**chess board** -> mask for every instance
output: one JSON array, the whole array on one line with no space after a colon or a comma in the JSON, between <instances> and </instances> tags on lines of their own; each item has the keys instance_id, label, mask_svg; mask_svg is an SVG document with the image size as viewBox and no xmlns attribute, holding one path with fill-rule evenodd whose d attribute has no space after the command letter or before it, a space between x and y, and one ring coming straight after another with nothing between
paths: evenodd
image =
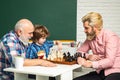
<instances>
[{"instance_id":1,"label":"chess board","mask_svg":"<svg viewBox=\"0 0 120 80\"><path fill-rule=\"evenodd\" d=\"M77 61L73 61L69 62L71 61L59 60L46 60L48 61L59 64L63 64L70 65L77 64Z\"/></svg>"}]
</instances>

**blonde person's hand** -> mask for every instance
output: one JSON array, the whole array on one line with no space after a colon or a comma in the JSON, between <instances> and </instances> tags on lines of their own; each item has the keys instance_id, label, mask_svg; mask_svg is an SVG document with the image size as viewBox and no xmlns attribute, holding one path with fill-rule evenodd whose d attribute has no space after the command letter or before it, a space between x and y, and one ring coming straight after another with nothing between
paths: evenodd
<instances>
[{"instance_id":1,"label":"blonde person's hand","mask_svg":"<svg viewBox=\"0 0 120 80\"><path fill-rule=\"evenodd\" d=\"M77 61L79 65L83 65L86 60L84 58L80 57L79 58L78 56Z\"/></svg>"},{"instance_id":2,"label":"blonde person's hand","mask_svg":"<svg viewBox=\"0 0 120 80\"><path fill-rule=\"evenodd\" d=\"M80 66L81 64L81 66L89 68L92 67L92 62L80 57L78 57L77 61Z\"/></svg>"},{"instance_id":3,"label":"blonde person's hand","mask_svg":"<svg viewBox=\"0 0 120 80\"><path fill-rule=\"evenodd\" d=\"M91 55L88 56L88 59L92 61L97 61L101 59L101 57L100 56L91 54Z\"/></svg>"}]
</instances>

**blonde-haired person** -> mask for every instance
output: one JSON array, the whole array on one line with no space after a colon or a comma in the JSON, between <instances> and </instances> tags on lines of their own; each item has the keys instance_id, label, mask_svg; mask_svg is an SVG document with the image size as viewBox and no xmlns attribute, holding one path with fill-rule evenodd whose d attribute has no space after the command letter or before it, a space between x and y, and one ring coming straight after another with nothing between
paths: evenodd
<instances>
[{"instance_id":1,"label":"blonde-haired person","mask_svg":"<svg viewBox=\"0 0 120 80\"><path fill-rule=\"evenodd\" d=\"M25 57L26 51L27 45L28 47L29 40L32 36L33 37L34 26L33 25L31 21L27 19L20 19L16 24L14 28L14 30L12 30L4 35L1 39L1 44L3 44L3 45L2 49L0 45L0 79L3 80L14 80L14 74L10 72L6 72L2 70L5 68L10 67L14 67L14 59L13 61L14 56L19 56L17 55ZM24 66L37 66L35 65L39 66L37 65L44 66L55 66L57 65L51 62L40 59L27 59L25 58L24 62Z\"/></svg>"},{"instance_id":2,"label":"blonde-haired person","mask_svg":"<svg viewBox=\"0 0 120 80\"><path fill-rule=\"evenodd\" d=\"M79 49L76 51L81 53L86 56L84 57L86 58L80 57L79 56L77 60L78 64L79 64L85 67L92 68L96 69L96 71L94 71L82 76L80 76L74 79L75 80L120 80L120 38L115 33L105 29L103 29L103 20L101 15L100 14L100 13L95 12L91 12L87 14L82 18L82 19L84 30L84 31L86 35L86 39ZM93 54L88 54L89 49L90 50L92 50Z\"/></svg>"}]
</instances>

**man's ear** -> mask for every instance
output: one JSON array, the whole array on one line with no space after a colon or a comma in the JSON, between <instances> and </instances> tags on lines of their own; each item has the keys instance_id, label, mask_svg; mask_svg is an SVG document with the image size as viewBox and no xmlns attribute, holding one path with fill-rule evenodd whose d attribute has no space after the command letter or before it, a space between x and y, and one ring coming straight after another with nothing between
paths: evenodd
<instances>
[{"instance_id":1,"label":"man's ear","mask_svg":"<svg viewBox=\"0 0 120 80\"><path fill-rule=\"evenodd\" d=\"M21 30L17 30L17 33L19 37L22 33L22 31Z\"/></svg>"}]
</instances>

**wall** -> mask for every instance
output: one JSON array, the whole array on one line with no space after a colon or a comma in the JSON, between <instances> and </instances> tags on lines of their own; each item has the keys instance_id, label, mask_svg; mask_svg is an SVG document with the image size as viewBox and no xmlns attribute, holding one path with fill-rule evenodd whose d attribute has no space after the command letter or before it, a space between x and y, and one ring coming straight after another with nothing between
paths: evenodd
<instances>
[{"instance_id":1,"label":"wall","mask_svg":"<svg viewBox=\"0 0 120 80\"><path fill-rule=\"evenodd\" d=\"M120 28L119 30L120 26L120 21L119 23L120 19L120 0L77 0L77 41L84 41L85 37L85 35L83 31L84 31L83 26L81 20L82 17L87 13L92 11L99 12L103 17L104 25L103 27L107 29L111 30L118 34L120 37Z\"/></svg>"}]
</instances>

